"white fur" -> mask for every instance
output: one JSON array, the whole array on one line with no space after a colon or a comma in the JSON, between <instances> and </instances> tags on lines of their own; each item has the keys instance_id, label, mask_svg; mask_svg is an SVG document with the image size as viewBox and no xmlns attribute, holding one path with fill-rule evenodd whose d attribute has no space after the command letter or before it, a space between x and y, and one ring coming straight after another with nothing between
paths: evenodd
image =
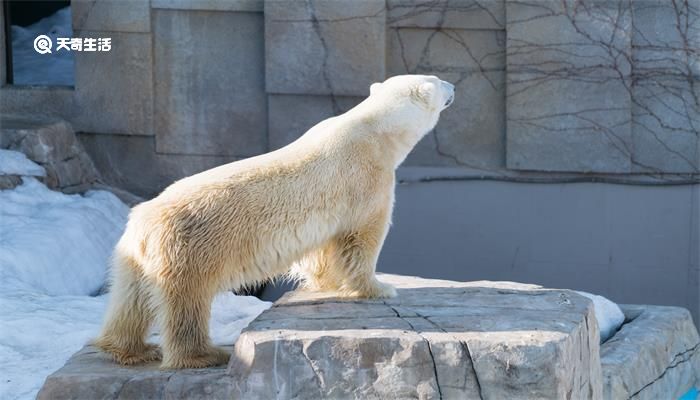
<instances>
[{"instance_id":1,"label":"white fur","mask_svg":"<svg viewBox=\"0 0 700 400\"><path fill-rule=\"evenodd\" d=\"M113 294L103 333L97 344L125 363L145 361L139 354L146 351L148 360L156 356L154 350L143 343L144 330L154 317L162 326L164 337L164 368L201 367L224 362L225 354L210 345L206 326L212 298L217 291L258 283L291 271L308 289L336 291L341 296L385 297L396 295L394 289L377 281L374 275L378 255L389 227L394 198L394 171L418 141L436 125L441 111L450 104L454 96L454 86L433 76L406 75L394 77L371 87L371 96L345 114L322 121L290 145L270 153L221 166L178 181L169 187L159 196L134 208L125 232L115 251Z\"/></svg>"}]
</instances>

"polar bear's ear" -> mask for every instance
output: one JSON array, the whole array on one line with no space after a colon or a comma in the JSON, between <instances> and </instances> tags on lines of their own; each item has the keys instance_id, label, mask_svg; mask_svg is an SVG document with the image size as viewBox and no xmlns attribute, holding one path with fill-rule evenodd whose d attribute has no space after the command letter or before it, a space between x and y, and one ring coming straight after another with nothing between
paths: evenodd
<instances>
[{"instance_id":1,"label":"polar bear's ear","mask_svg":"<svg viewBox=\"0 0 700 400\"><path fill-rule=\"evenodd\" d=\"M411 92L411 96L414 100L427 106L430 106L432 102L432 99L436 91L436 85L431 82L424 82L414 88Z\"/></svg>"},{"instance_id":2,"label":"polar bear's ear","mask_svg":"<svg viewBox=\"0 0 700 400\"><path fill-rule=\"evenodd\" d=\"M379 88L381 85L381 83L376 82L378 83L373 83L370 87L370 95L374 94Z\"/></svg>"}]
</instances>

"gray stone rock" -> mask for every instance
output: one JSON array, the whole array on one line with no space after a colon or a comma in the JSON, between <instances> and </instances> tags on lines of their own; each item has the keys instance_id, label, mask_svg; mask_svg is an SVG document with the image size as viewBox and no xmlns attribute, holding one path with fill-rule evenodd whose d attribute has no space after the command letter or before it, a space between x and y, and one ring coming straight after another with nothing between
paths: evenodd
<instances>
[{"instance_id":1,"label":"gray stone rock","mask_svg":"<svg viewBox=\"0 0 700 400\"><path fill-rule=\"evenodd\" d=\"M17 175L0 175L0 190L10 190L22 184L22 180L21 176Z\"/></svg>"},{"instance_id":2,"label":"gray stone rock","mask_svg":"<svg viewBox=\"0 0 700 400\"><path fill-rule=\"evenodd\" d=\"M650 306L621 306L628 320L613 338L601 345L601 359L603 375L603 394L605 399L643 399L678 398L700 381L700 338L688 310L676 307Z\"/></svg>"},{"instance_id":3,"label":"gray stone rock","mask_svg":"<svg viewBox=\"0 0 700 400\"><path fill-rule=\"evenodd\" d=\"M243 156L256 155L266 150L267 107L264 89L263 34L263 19L261 14L205 11L189 12L173 10L155 10L154 14L155 72L159 78L155 81L156 147L158 152L180 154Z\"/></svg>"},{"instance_id":4,"label":"gray stone rock","mask_svg":"<svg viewBox=\"0 0 700 400\"><path fill-rule=\"evenodd\" d=\"M591 302L572 292L548 290L529 285L488 282L461 283L389 276L382 276L399 288L399 297L384 301L340 300L324 294L292 293L286 295L245 329L235 347L228 371L240 382L241 396L247 398L492 398L575 398L600 397L600 367L598 357L598 333Z\"/></svg>"},{"instance_id":5,"label":"gray stone rock","mask_svg":"<svg viewBox=\"0 0 700 400\"><path fill-rule=\"evenodd\" d=\"M284 399L329 398L406 399L509 399L513 398L572 399L643 399L676 398L690 387L700 368L700 347L698 335L686 310L673 307L645 306L623 306L628 321L614 337L599 347L597 325L590 300L573 292L510 282L459 282L384 275L379 278L398 287L398 298L382 300L338 299L331 293L289 292L246 328L236 343L228 367L172 371L160 371L156 363L122 368L89 344L70 359L66 365L48 377L37 397L41 400L57 398L154 399L207 398Z\"/></svg>"},{"instance_id":6,"label":"gray stone rock","mask_svg":"<svg viewBox=\"0 0 700 400\"><path fill-rule=\"evenodd\" d=\"M100 38L111 38L112 42L110 52L75 52L75 91L77 112L71 121L77 131L137 135L153 135L153 64L151 35L143 33L128 33L84 30L79 32L79 37Z\"/></svg>"},{"instance_id":7,"label":"gray stone rock","mask_svg":"<svg viewBox=\"0 0 700 400\"><path fill-rule=\"evenodd\" d=\"M36 399L79 399L92 398L122 400L145 399L218 399L231 398L235 387L224 367L195 370L181 370L175 371L159 370L157 362L133 367L123 367L116 364L106 355L93 346L88 345L72 357L63 368L48 377Z\"/></svg>"},{"instance_id":8,"label":"gray stone rock","mask_svg":"<svg viewBox=\"0 0 700 400\"><path fill-rule=\"evenodd\" d=\"M144 0L122 0L118 1L108 0L73 0L71 3L71 10L73 26L74 31L79 33L84 30L93 31L134 32L150 32L150 9L149 2Z\"/></svg>"},{"instance_id":9,"label":"gray stone rock","mask_svg":"<svg viewBox=\"0 0 700 400\"><path fill-rule=\"evenodd\" d=\"M118 135L78 134L79 138L92 158L105 184L124 189L141 197L150 198L155 196L163 189L178 179L230 162L237 160L237 158L228 156L212 156L161 154L155 151L154 137Z\"/></svg>"},{"instance_id":10,"label":"gray stone rock","mask_svg":"<svg viewBox=\"0 0 700 400\"><path fill-rule=\"evenodd\" d=\"M694 173L700 172L700 97L692 90L700 85L700 9L691 2L642 1L633 3L633 29L632 33L633 55L633 74L634 80L632 113L633 117L634 171ZM678 20L687 20L687 24L678 25Z\"/></svg>"},{"instance_id":11,"label":"gray stone rock","mask_svg":"<svg viewBox=\"0 0 700 400\"><path fill-rule=\"evenodd\" d=\"M393 27L444 28L505 30L505 0L499 0L387 0L387 17L389 25Z\"/></svg>"},{"instance_id":12,"label":"gray stone rock","mask_svg":"<svg viewBox=\"0 0 700 400\"><path fill-rule=\"evenodd\" d=\"M284 146L295 140L313 126L330 117L344 113L359 103L364 98L340 96L290 95L269 94L268 101L269 118L268 123L268 132L269 148L273 150Z\"/></svg>"},{"instance_id":13,"label":"gray stone rock","mask_svg":"<svg viewBox=\"0 0 700 400\"><path fill-rule=\"evenodd\" d=\"M44 181L49 188L74 192L76 187L86 189L100 178L92 162L81 144L77 139L69 123L61 120L42 118L33 118L11 115L3 115L1 120L0 139L0 147L22 152L31 160L45 168L46 174Z\"/></svg>"},{"instance_id":14,"label":"gray stone rock","mask_svg":"<svg viewBox=\"0 0 700 400\"><path fill-rule=\"evenodd\" d=\"M631 129L631 10L628 2L619 0L611 1L564 1L546 0L534 3L506 0L507 28L507 166L512 169L527 170L630 173L632 148Z\"/></svg>"},{"instance_id":15,"label":"gray stone rock","mask_svg":"<svg viewBox=\"0 0 700 400\"><path fill-rule=\"evenodd\" d=\"M266 88L268 93L337 95L358 96L366 95L371 83L385 80L385 27L386 17L384 0L357 0L350 2L339 0L311 0L295 2L274 0L265 2L265 54Z\"/></svg>"},{"instance_id":16,"label":"gray stone rock","mask_svg":"<svg viewBox=\"0 0 700 400\"><path fill-rule=\"evenodd\" d=\"M403 28L390 30L389 75L412 73L423 74L435 74L456 85L454 104L442 113L437 127L418 144L405 161L405 165L420 165L467 166L475 168L494 169L502 168L505 164L504 154L505 144L505 100L503 94L505 87L505 33L501 31L443 30Z\"/></svg>"}]
</instances>

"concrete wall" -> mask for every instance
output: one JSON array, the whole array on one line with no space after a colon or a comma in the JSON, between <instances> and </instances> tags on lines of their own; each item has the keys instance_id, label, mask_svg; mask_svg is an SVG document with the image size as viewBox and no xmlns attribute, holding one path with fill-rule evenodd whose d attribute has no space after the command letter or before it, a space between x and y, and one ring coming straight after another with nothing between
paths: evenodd
<instances>
[{"instance_id":1,"label":"concrete wall","mask_svg":"<svg viewBox=\"0 0 700 400\"><path fill-rule=\"evenodd\" d=\"M308 0L291 2L284 0L76 0L72 2L74 36L112 37L110 53L76 53L75 89L5 87L0 88L0 111L10 113L41 112L65 118L84 136L106 178L142 195L153 195L175 179L220 163L266 152L291 142L319 120L344 112L367 96L369 84L395 74L412 73L436 74L457 86L456 100L437 126L405 161L408 166L458 167L471 176L557 180L570 175L617 181L697 181L700 168L700 9L696 2L578 0L525 2L517 0ZM161 166L179 164L185 158L185 166L166 172Z\"/></svg>"},{"instance_id":2,"label":"concrete wall","mask_svg":"<svg viewBox=\"0 0 700 400\"><path fill-rule=\"evenodd\" d=\"M76 53L76 88L0 87L0 112L13 114L38 113L61 117L72 123L106 182L151 197L176 179L224 163L269 151L291 142L319 120L347 111L367 95L370 83L401 73L435 74L457 85L456 102L409 156L400 174L410 183L399 187L395 224L384 251L380 270L462 279L511 279L603 292L615 300L682 305L693 309L697 319L698 285L697 184L700 178L700 11L697 2L569 0L438 0L264 0L73 0L74 35L112 38L111 53ZM574 184L570 182L606 182L611 184Z\"/></svg>"},{"instance_id":3,"label":"concrete wall","mask_svg":"<svg viewBox=\"0 0 700 400\"><path fill-rule=\"evenodd\" d=\"M700 320L700 281L698 225L700 218L700 186L651 187L587 183L557 184L523 184L507 182L463 181L444 181L424 182L410 181L398 186L393 225L380 257L378 269L385 272L462 280L510 280L540 284L548 287L577 289L605 295L617 302L674 305L690 308L697 325Z\"/></svg>"}]
</instances>

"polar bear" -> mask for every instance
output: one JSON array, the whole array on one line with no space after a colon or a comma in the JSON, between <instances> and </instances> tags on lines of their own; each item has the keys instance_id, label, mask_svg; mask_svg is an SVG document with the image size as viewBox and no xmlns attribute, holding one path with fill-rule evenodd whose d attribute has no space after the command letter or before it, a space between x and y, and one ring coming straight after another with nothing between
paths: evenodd
<instances>
[{"instance_id":1,"label":"polar bear","mask_svg":"<svg viewBox=\"0 0 700 400\"><path fill-rule=\"evenodd\" d=\"M160 325L162 338L162 369L199 368L226 363L230 355L210 342L208 331L211 304L216 292L263 282L288 272L300 278L302 286L310 290L335 291L339 296L379 298L395 296L395 289L376 280L375 273L377 259L389 227L394 200L395 170L418 141L436 125L441 112L453 102L455 86L434 76L404 75L371 85L369 97L346 113L320 122L293 143L276 151L217 167L175 182L154 199L134 207L123 235L116 246L113 258L111 296L101 334L94 343L120 363L127 365L161 359L160 348L145 342L148 327L155 321Z\"/></svg>"}]
</instances>

